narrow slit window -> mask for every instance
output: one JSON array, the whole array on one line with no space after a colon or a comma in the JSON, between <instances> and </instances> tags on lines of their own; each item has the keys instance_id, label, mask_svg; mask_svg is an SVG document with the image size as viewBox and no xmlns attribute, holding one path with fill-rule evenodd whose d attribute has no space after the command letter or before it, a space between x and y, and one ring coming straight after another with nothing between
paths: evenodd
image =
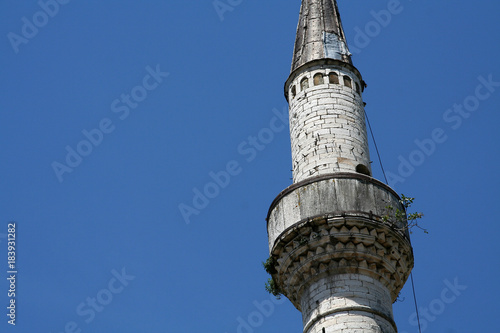
<instances>
[{"instance_id":1,"label":"narrow slit window","mask_svg":"<svg viewBox=\"0 0 500 333\"><path fill-rule=\"evenodd\" d=\"M360 96L361 94L360 87L358 83L356 82L355 83L356 91Z\"/></svg>"},{"instance_id":2,"label":"narrow slit window","mask_svg":"<svg viewBox=\"0 0 500 333\"><path fill-rule=\"evenodd\" d=\"M292 98L295 98L296 94L296 89L295 85L293 85L291 90Z\"/></svg>"},{"instance_id":3,"label":"narrow slit window","mask_svg":"<svg viewBox=\"0 0 500 333\"><path fill-rule=\"evenodd\" d=\"M332 84L339 84L339 78L337 74L333 72L329 74L329 83Z\"/></svg>"},{"instance_id":4,"label":"narrow slit window","mask_svg":"<svg viewBox=\"0 0 500 333\"><path fill-rule=\"evenodd\" d=\"M324 74L318 73L314 75L314 84L315 86L319 85L324 84L324 80L323 75Z\"/></svg>"},{"instance_id":5,"label":"narrow slit window","mask_svg":"<svg viewBox=\"0 0 500 333\"><path fill-rule=\"evenodd\" d=\"M344 85L347 87L352 88L352 82L350 77L349 76L345 76L343 77L344 81Z\"/></svg>"}]
</instances>

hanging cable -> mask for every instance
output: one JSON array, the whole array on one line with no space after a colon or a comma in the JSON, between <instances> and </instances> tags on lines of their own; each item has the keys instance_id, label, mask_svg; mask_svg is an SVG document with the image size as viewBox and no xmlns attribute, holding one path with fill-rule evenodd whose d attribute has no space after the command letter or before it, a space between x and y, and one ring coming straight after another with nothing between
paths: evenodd
<instances>
[{"instance_id":1,"label":"hanging cable","mask_svg":"<svg viewBox=\"0 0 500 333\"><path fill-rule=\"evenodd\" d=\"M376 141L372 129L366 110L364 110L365 115L370 131L376 150L378 157L380 166L384 176L386 184L388 184L388 182L385 171L383 167L380 155Z\"/></svg>"},{"instance_id":2,"label":"hanging cable","mask_svg":"<svg viewBox=\"0 0 500 333\"><path fill-rule=\"evenodd\" d=\"M421 333L421 329L420 322L419 314L417 300L414 285L413 276L413 272L411 272L410 275L412 287L413 294L416 311L418 325L419 331L419 333Z\"/></svg>"},{"instance_id":3,"label":"hanging cable","mask_svg":"<svg viewBox=\"0 0 500 333\"><path fill-rule=\"evenodd\" d=\"M369 128L374 145L376 149L377 154L379 161L380 166L385 179L386 184L389 185L388 180L386 175L378 148L374 135L366 110L364 110L364 112ZM419 333L421 333L420 319L419 315L417 298L416 297L415 287L414 286L413 274L411 271L410 276L412 289L417 318Z\"/></svg>"}]
</instances>

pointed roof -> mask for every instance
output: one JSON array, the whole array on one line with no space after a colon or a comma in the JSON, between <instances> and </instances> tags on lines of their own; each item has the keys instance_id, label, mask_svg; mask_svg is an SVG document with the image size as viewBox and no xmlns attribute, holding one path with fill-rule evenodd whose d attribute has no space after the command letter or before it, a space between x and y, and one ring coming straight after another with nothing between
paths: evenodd
<instances>
[{"instance_id":1,"label":"pointed roof","mask_svg":"<svg viewBox=\"0 0 500 333\"><path fill-rule=\"evenodd\" d=\"M336 0L302 0L302 4L300 13L293 58L291 72L293 72L299 67L311 61L322 59L336 59L352 65L351 54L348 49L340 17Z\"/></svg>"}]
</instances>

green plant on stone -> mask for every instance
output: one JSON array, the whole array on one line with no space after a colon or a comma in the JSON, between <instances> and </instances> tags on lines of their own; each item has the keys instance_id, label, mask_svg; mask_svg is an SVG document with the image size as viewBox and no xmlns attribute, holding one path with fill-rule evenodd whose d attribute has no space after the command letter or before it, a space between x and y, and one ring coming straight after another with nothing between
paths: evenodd
<instances>
[{"instance_id":1,"label":"green plant on stone","mask_svg":"<svg viewBox=\"0 0 500 333\"><path fill-rule=\"evenodd\" d=\"M273 274L277 273L275 266L277 263L275 257L271 256L264 262L262 262L263 266L267 273L271 275L271 278L269 278L265 285L265 289L271 294L280 299L282 293L278 285L272 276Z\"/></svg>"},{"instance_id":2,"label":"green plant on stone","mask_svg":"<svg viewBox=\"0 0 500 333\"><path fill-rule=\"evenodd\" d=\"M272 256L270 256L266 261L262 263L264 268L268 274L272 275L272 274L276 273L275 264L276 266L276 259Z\"/></svg>"},{"instance_id":3,"label":"green plant on stone","mask_svg":"<svg viewBox=\"0 0 500 333\"><path fill-rule=\"evenodd\" d=\"M385 207L389 213L383 216L382 215L382 220L387 223L391 223L393 224L397 223L401 223L405 225L404 230L409 230L411 234L413 228L417 228L423 230L424 233L428 233L427 229L424 228L419 225L419 220L424 216L423 213L419 212L408 213L407 211L413 203L415 198L410 197L406 197L403 193L399 202L404 208L402 211L389 205Z\"/></svg>"},{"instance_id":4,"label":"green plant on stone","mask_svg":"<svg viewBox=\"0 0 500 333\"><path fill-rule=\"evenodd\" d=\"M265 285L265 287L266 291L267 291L278 299L282 298L281 297L282 293L278 285L273 278L269 278Z\"/></svg>"}]
</instances>

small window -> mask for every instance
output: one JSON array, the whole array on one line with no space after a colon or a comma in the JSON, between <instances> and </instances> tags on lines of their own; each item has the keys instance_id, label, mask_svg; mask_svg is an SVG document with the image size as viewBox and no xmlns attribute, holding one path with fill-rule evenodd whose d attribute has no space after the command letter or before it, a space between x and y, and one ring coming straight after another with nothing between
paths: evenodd
<instances>
[{"instance_id":1,"label":"small window","mask_svg":"<svg viewBox=\"0 0 500 333\"><path fill-rule=\"evenodd\" d=\"M360 87L358 83L356 82L355 83L356 91L360 96L361 94Z\"/></svg>"},{"instance_id":2,"label":"small window","mask_svg":"<svg viewBox=\"0 0 500 333\"><path fill-rule=\"evenodd\" d=\"M301 82L301 91L305 90L305 89L309 88L308 78L303 78Z\"/></svg>"},{"instance_id":3,"label":"small window","mask_svg":"<svg viewBox=\"0 0 500 333\"><path fill-rule=\"evenodd\" d=\"M324 74L318 73L314 75L314 84L315 86L318 85L324 84L324 80L323 75Z\"/></svg>"},{"instance_id":4,"label":"small window","mask_svg":"<svg viewBox=\"0 0 500 333\"><path fill-rule=\"evenodd\" d=\"M352 82L350 78L351 77L345 76L343 76L344 81L344 85L347 87L352 88Z\"/></svg>"},{"instance_id":5,"label":"small window","mask_svg":"<svg viewBox=\"0 0 500 333\"><path fill-rule=\"evenodd\" d=\"M291 90L292 96L292 98L295 98L296 94L296 89L295 85L293 85Z\"/></svg>"},{"instance_id":6,"label":"small window","mask_svg":"<svg viewBox=\"0 0 500 333\"><path fill-rule=\"evenodd\" d=\"M370 176L370 172L368 168L364 165L362 164L358 164L356 167L356 172Z\"/></svg>"},{"instance_id":7,"label":"small window","mask_svg":"<svg viewBox=\"0 0 500 333\"><path fill-rule=\"evenodd\" d=\"M332 71L329 75L329 83L332 84L339 84L339 78L337 74L333 72Z\"/></svg>"}]
</instances>

